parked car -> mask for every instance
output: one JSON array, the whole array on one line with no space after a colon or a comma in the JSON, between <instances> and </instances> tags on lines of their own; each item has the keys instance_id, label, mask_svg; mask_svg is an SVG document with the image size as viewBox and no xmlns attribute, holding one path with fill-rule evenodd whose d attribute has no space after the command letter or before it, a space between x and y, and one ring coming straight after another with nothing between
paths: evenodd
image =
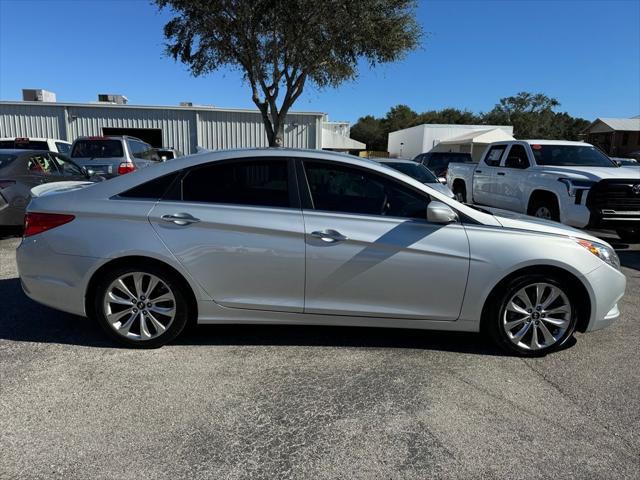
<instances>
[{"instance_id":1,"label":"parked car","mask_svg":"<svg viewBox=\"0 0 640 480\"><path fill-rule=\"evenodd\" d=\"M446 179L448 167L451 162L462 163L475 163L470 154L469 153L449 152L428 152L417 155L413 160L424 165L428 168L439 178L444 178Z\"/></svg>"},{"instance_id":2,"label":"parked car","mask_svg":"<svg viewBox=\"0 0 640 480\"><path fill-rule=\"evenodd\" d=\"M618 164L618 166L624 167L628 166L635 167L640 167L640 165L636 159L630 158L610 157L612 160Z\"/></svg>"},{"instance_id":3,"label":"parked car","mask_svg":"<svg viewBox=\"0 0 640 480\"><path fill-rule=\"evenodd\" d=\"M452 198L454 197L453 193L448 186L442 183L428 168L423 165L411 160L393 159L375 159L378 163L394 169L403 173L431 187Z\"/></svg>"},{"instance_id":4,"label":"parked car","mask_svg":"<svg viewBox=\"0 0 640 480\"><path fill-rule=\"evenodd\" d=\"M0 138L0 149L6 149L41 150L50 151L69 155L71 148L71 143L58 139L35 137L10 137L8 138Z\"/></svg>"},{"instance_id":5,"label":"parked car","mask_svg":"<svg viewBox=\"0 0 640 480\"><path fill-rule=\"evenodd\" d=\"M139 139L128 136L93 136L89 137L79 137L74 141L71 152L71 158L78 164L87 168L89 172L102 175L108 178L128 173L159 162L159 158L153 147Z\"/></svg>"},{"instance_id":6,"label":"parked car","mask_svg":"<svg viewBox=\"0 0 640 480\"><path fill-rule=\"evenodd\" d=\"M457 202L433 188L376 162L338 153L277 148L212 152L165 163L88 187L64 193L48 192L33 199L28 208L24 238L17 250L17 263L24 292L36 301L73 314L94 318L114 340L131 347L157 347L174 339L191 319L200 323L277 323L370 326L487 332L502 348L523 355L542 355L564 344L576 329L586 331L606 327L619 316L617 303L623 294L626 280L614 250L602 240L559 224L540 220L494 216Z\"/></svg>"},{"instance_id":7,"label":"parked car","mask_svg":"<svg viewBox=\"0 0 640 480\"><path fill-rule=\"evenodd\" d=\"M79 181L87 183L99 180L99 178L92 177L80 167L73 163L67 156L54 152L27 150L7 150L0 150L0 226L18 226L23 225L26 207L31 198L30 190L38 185L56 182Z\"/></svg>"},{"instance_id":8,"label":"parked car","mask_svg":"<svg viewBox=\"0 0 640 480\"><path fill-rule=\"evenodd\" d=\"M590 227L615 229L623 241L640 242L640 169L622 168L595 147L587 143L550 140L528 140L524 141L496 142L488 148L479 164L475 165L452 163L449 168L448 182L458 200L527 214L564 223L581 228Z\"/></svg>"},{"instance_id":9,"label":"parked car","mask_svg":"<svg viewBox=\"0 0 640 480\"><path fill-rule=\"evenodd\" d=\"M154 149L158 156L160 161L164 162L170 160L183 156L182 152L176 149L170 148L157 148Z\"/></svg>"}]
</instances>

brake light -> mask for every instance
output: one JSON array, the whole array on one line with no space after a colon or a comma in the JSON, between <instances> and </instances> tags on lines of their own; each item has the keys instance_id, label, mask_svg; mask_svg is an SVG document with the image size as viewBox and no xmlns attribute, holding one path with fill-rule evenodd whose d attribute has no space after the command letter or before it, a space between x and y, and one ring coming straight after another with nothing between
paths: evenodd
<instances>
[{"instance_id":1,"label":"brake light","mask_svg":"<svg viewBox=\"0 0 640 480\"><path fill-rule=\"evenodd\" d=\"M54 228L70 222L75 218L75 216L66 214L42 213L30 212L25 215L24 238L28 237Z\"/></svg>"},{"instance_id":2,"label":"brake light","mask_svg":"<svg viewBox=\"0 0 640 480\"><path fill-rule=\"evenodd\" d=\"M4 180L0 179L0 189L8 188L9 187L15 185L16 182L13 180Z\"/></svg>"},{"instance_id":3,"label":"brake light","mask_svg":"<svg viewBox=\"0 0 640 480\"><path fill-rule=\"evenodd\" d=\"M136 170L135 164L127 162L123 162L118 166L117 173L120 175L132 172Z\"/></svg>"}]
</instances>

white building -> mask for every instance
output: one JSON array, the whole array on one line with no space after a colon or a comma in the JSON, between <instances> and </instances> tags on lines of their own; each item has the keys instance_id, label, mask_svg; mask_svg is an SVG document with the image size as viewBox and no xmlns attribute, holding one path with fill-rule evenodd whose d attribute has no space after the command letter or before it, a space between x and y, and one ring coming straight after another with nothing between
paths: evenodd
<instances>
[{"instance_id":1,"label":"white building","mask_svg":"<svg viewBox=\"0 0 640 480\"><path fill-rule=\"evenodd\" d=\"M495 141L514 140L512 126L486 125L457 125L435 124L423 124L417 126L389 133L388 142L388 150L390 155L410 159L421 153L432 151L446 151L470 153L474 159L479 159L488 144Z\"/></svg>"}]
</instances>

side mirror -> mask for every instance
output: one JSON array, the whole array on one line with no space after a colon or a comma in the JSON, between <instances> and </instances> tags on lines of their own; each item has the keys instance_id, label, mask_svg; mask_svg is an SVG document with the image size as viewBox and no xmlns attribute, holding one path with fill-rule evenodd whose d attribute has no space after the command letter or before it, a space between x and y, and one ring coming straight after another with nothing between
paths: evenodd
<instances>
[{"instance_id":1,"label":"side mirror","mask_svg":"<svg viewBox=\"0 0 640 480\"><path fill-rule=\"evenodd\" d=\"M427 219L430 223L443 224L447 224L458 221L458 216L454 210L450 207L444 203L437 201L431 201L427 207Z\"/></svg>"}]
</instances>

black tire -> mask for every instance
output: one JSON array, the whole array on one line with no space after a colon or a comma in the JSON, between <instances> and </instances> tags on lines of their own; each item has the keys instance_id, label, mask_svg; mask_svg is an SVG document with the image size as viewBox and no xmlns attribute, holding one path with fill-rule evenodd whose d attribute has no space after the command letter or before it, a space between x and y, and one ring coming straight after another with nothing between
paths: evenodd
<instances>
[{"instance_id":1,"label":"black tire","mask_svg":"<svg viewBox=\"0 0 640 480\"><path fill-rule=\"evenodd\" d=\"M455 183L454 182L453 190L454 196L457 201L461 203L466 203L466 188L464 184L459 182Z\"/></svg>"},{"instance_id":2,"label":"black tire","mask_svg":"<svg viewBox=\"0 0 640 480\"><path fill-rule=\"evenodd\" d=\"M572 336L576 328L578 316L578 303L576 290L568 286L568 281L541 274L528 274L514 278L505 285L500 286L497 292L488 298L482 325L483 332L489 336L497 346L506 352L526 357L543 356L562 347ZM504 326L504 319L505 311L513 296L524 288L537 283L542 283L551 285L561 290L570 302L571 312L565 332L561 334L558 329L558 337L555 343L535 350L520 347L509 338ZM527 342L530 337L528 333L522 338ZM550 324L545 323L549 330L555 331ZM532 331L534 321L529 319L530 326ZM538 317L538 323L543 323L542 318ZM514 330L520 329L519 324Z\"/></svg>"},{"instance_id":3,"label":"black tire","mask_svg":"<svg viewBox=\"0 0 640 480\"><path fill-rule=\"evenodd\" d=\"M560 215L558 203L555 198L546 196L540 196L533 199L530 205L529 211L529 215L558 222L560 221ZM543 215L542 212L548 212L548 216Z\"/></svg>"},{"instance_id":4,"label":"black tire","mask_svg":"<svg viewBox=\"0 0 640 480\"><path fill-rule=\"evenodd\" d=\"M616 230L618 235L622 241L630 243L640 243L640 225L635 227L630 227L620 228Z\"/></svg>"},{"instance_id":5,"label":"black tire","mask_svg":"<svg viewBox=\"0 0 640 480\"><path fill-rule=\"evenodd\" d=\"M120 345L132 348L148 349L161 347L175 339L183 330L192 314L189 303L184 292L184 283L177 278L175 274L167 269L153 265L132 265L134 266L118 267L108 271L99 279L94 290L94 297L91 302L92 310L90 316L97 321L108 336ZM175 315L164 332L150 324L147 331L153 331L156 336L149 339L138 339L128 338L118 333L107 319L104 304L108 288L119 278L136 272L157 277L165 284L156 288L161 288L160 295L167 290L173 295L175 302L169 300L169 306L174 305ZM159 319L167 320L163 316L155 315ZM139 324L142 320L134 320Z\"/></svg>"}]
</instances>

